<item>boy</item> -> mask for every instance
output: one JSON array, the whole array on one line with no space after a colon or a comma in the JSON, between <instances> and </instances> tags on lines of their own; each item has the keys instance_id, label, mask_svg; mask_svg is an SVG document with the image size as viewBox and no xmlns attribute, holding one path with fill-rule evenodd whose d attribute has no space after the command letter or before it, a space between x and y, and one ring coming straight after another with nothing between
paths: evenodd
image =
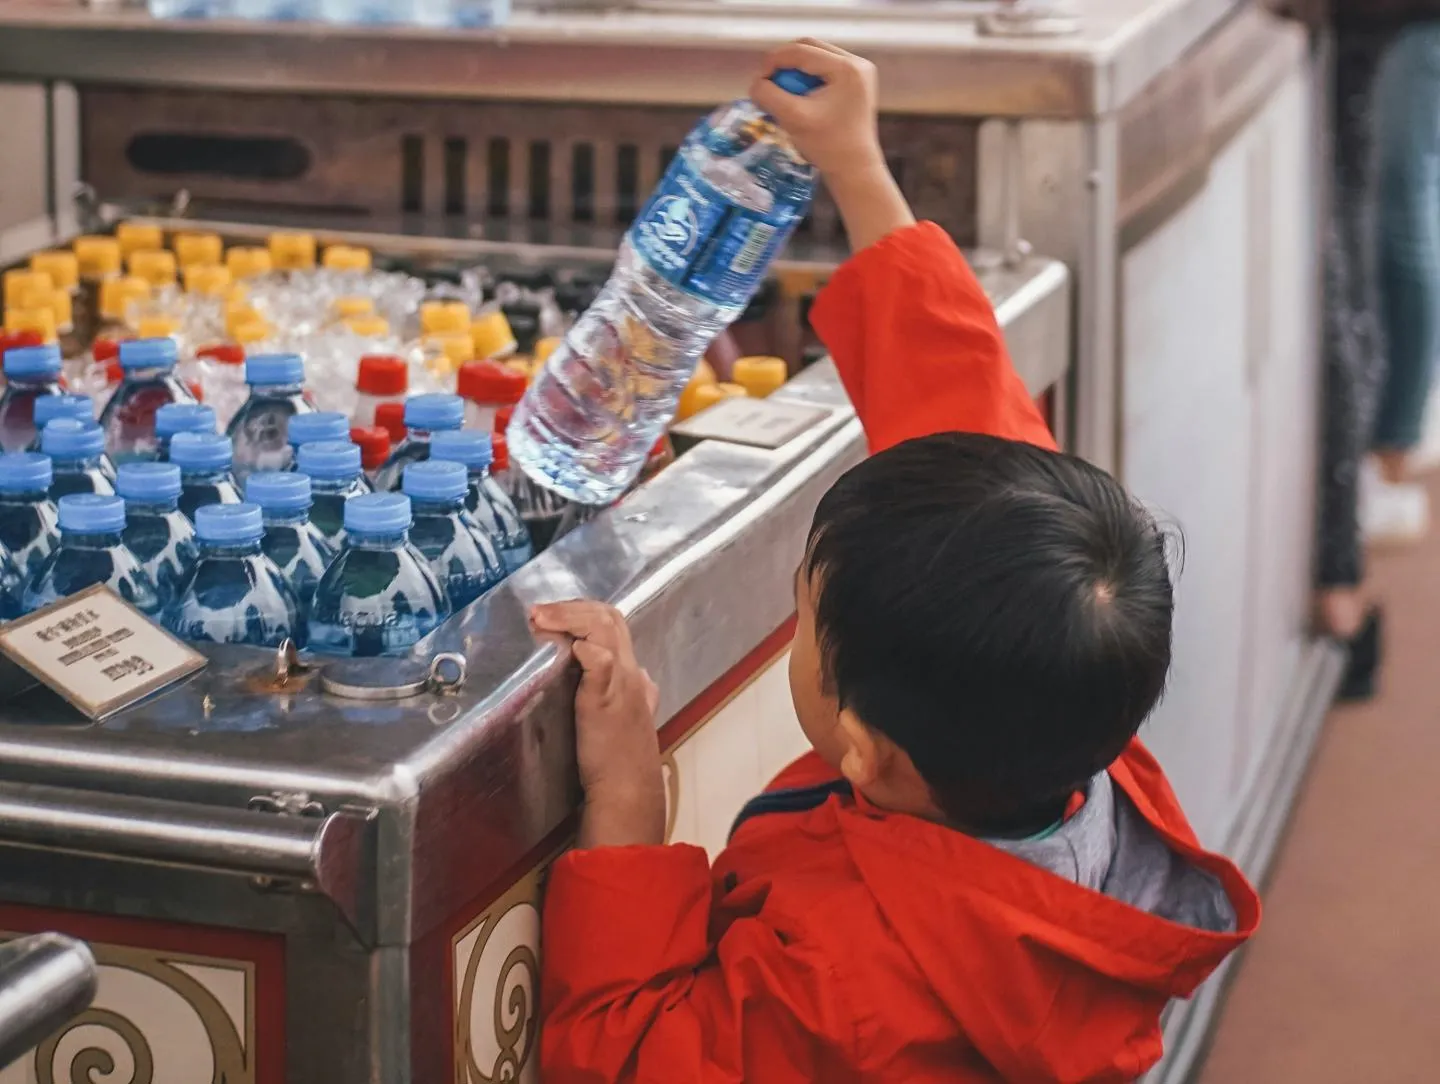
<instances>
[{"instance_id":1,"label":"boy","mask_svg":"<svg viewBox=\"0 0 1440 1084\"><path fill-rule=\"evenodd\" d=\"M572 635L583 675L576 701L577 753L586 798L577 847L552 867L544 916L542 1071L547 1082L1012 1083L1133 1081L1161 1056L1160 1014L1172 996L1186 996L1257 927L1259 902L1232 864L1200 849L1157 764L1133 737L1161 694L1170 658L1172 599L1162 532L1110 476L1059 452L1009 362L989 304L957 250L935 225L915 223L879 152L872 70L866 62L818 42L780 48L762 70L796 67L824 78L822 90L795 99L761 78L750 91L824 175L856 251L815 305L814 318L865 426L874 456L846 474L819 503L796 583L798 622L789 671L798 719L814 748L746 807L713 871L699 848L663 845L664 801L653 714L654 688L636 662L624 622L612 609L583 601L536 608L537 628Z\"/></svg>"}]
</instances>

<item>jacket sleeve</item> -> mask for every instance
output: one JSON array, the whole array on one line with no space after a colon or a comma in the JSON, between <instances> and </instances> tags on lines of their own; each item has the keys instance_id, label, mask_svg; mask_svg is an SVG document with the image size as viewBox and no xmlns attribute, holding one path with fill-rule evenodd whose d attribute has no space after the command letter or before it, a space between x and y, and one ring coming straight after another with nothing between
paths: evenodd
<instances>
[{"instance_id":1,"label":"jacket sleeve","mask_svg":"<svg viewBox=\"0 0 1440 1084\"><path fill-rule=\"evenodd\" d=\"M862 423L873 453L907 440L944 431L980 432L1054 449L1055 441L1011 362L991 305L963 256L940 226L925 222L895 232L846 261L818 297L810 319L829 351Z\"/></svg>"},{"instance_id":2,"label":"jacket sleeve","mask_svg":"<svg viewBox=\"0 0 1440 1084\"><path fill-rule=\"evenodd\" d=\"M834 977L824 958L757 916L733 920L714 942L710 935L712 888L705 851L693 846L598 848L562 855L551 869L543 915L541 1068L545 1084L712 1084L757 1079L783 1084L842 1079L841 1040L851 1024L836 1002Z\"/></svg>"}]
</instances>

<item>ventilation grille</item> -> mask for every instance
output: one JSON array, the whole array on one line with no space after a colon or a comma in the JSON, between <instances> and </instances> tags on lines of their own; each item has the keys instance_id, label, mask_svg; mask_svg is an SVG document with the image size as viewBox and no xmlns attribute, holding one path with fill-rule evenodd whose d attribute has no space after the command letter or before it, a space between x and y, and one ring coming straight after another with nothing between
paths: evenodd
<instances>
[{"instance_id":1,"label":"ventilation grille","mask_svg":"<svg viewBox=\"0 0 1440 1084\"><path fill-rule=\"evenodd\" d=\"M167 200L182 188L209 206L316 215L369 216L377 219L412 218L453 222L502 221L623 228L633 218L695 118L693 110L658 107L580 106L188 93L91 87L82 92L82 159L85 179L108 201ZM970 120L886 117L881 134L894 171L917 213L944 225L963 244L974 242L976 123ZM834 207L822 192L802 230L817 242L840 239Z\"/></svg>"}]
</instances>

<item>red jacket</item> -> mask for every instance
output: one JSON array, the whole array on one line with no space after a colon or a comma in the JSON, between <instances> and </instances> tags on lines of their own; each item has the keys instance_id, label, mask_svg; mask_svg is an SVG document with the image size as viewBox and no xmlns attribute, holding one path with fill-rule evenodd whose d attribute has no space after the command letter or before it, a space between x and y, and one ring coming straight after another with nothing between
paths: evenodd
<instances>
[{"instance_id":1,"label":"red jacket","mask_svg":"<svg viewBox=\"0 0 1440 1084\"><path fill-rule=\"evenodd\" d=\"M874 808L861 797L841 792L800 810L745 820L712 870L703 849L685 845L603 848L563 855L551 870L544 912L542 1071L546 1083L777 1084L871 1082L971 1084L1132 1081L1161 1056L1160 1013L1172 997L1187 996L1258 924L1260 901L1233 864L1200 848L1158 765L1137 741L1108 771L1117 815L1117 861L1150 863L1146 899L1131 902L1079 885L955 829ZM818 301L813 315L876 450L937 430L981 431L1052 447L1054 442L1009 361L990 306L962 257L939 227L923 224L894 234L845 263ZM813 753L784 771L771 789L826 783L833 775ZM1225 916L1205 929L1178 920L1196 912Z\"/></svg>"}]
</instances>

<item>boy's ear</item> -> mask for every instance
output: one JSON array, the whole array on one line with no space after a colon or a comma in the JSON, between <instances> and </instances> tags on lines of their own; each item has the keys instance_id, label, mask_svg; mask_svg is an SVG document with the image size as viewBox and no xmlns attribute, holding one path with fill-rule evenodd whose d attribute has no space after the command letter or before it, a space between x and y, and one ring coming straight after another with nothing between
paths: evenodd
<instances>
[{"instance_id":1,"label":"boy's ear","mask_svg":"<svg viewBox=\"0 0 1440 1084\"><path fill-rule=\"evenodd\" d=\"M855 788L862 790L873 785L884 773L892 747L883 737L872 731L849 709L844 709L839 714L838 721L845 748L839 767L842 774Z\"/></svg>"}]
</instances>

